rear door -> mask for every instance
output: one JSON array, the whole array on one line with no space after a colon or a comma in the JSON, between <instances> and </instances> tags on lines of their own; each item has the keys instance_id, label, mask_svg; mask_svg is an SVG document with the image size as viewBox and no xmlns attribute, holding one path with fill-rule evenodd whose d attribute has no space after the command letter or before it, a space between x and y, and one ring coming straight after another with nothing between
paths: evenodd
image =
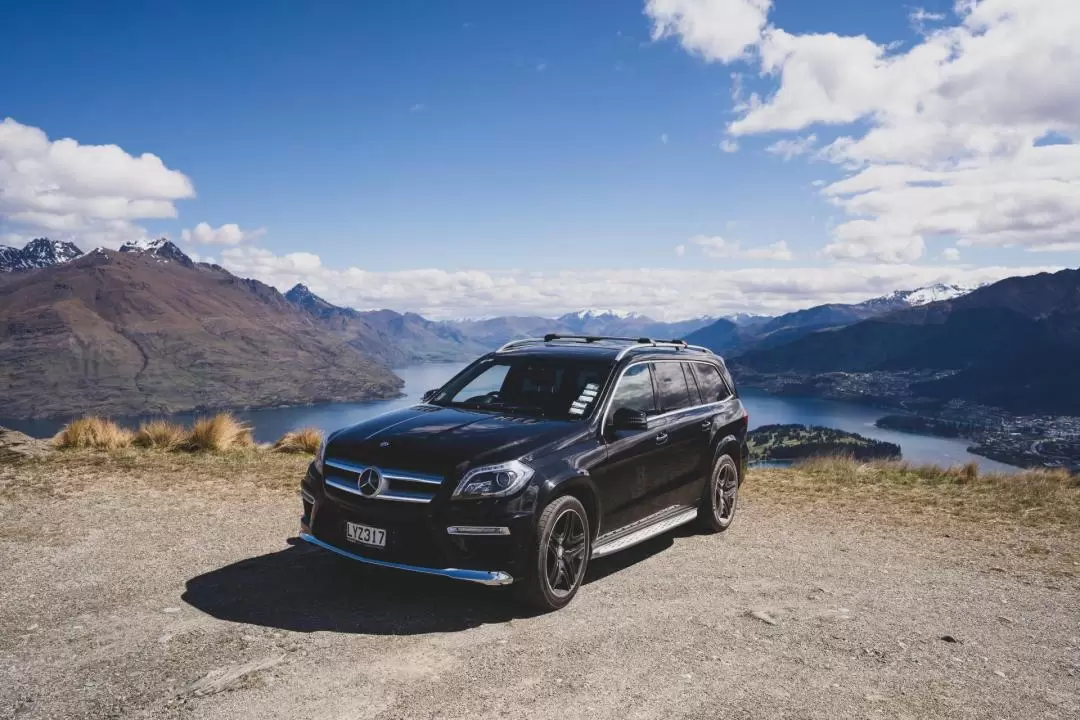
<instances>
[{"instance_id":1,"label":"rear door","mask_svg":"<svg viewBox=\"0 0 1080 720\"><path fill-rule=\"evenodd\" d=\"M654 373L660 410L657 427L664 450L653 470L656 476L655 491L656 498L652 505L656 511L675 505L695 505L703 491L709 439L709 423L708 410L703 408L695 380L687 363L675 360L654 362Z\"/></svg>"},{"instance_id":2,"label":"rear door","mask_svg":"<svg viewBox=\"0 0 1080 720\"><path fill-rule=\"evenodd\" d=\"M740 445L744 444L747 425L747 415L732 387L729 374L712 363L702 362L688 363L697 383L711 423L710 438L710 446L708 462L712 461L712 450L718 442L729 436L734 437L739 441ZM746 458L736 458L737 463Z\"/></svg>"}]
</instances>

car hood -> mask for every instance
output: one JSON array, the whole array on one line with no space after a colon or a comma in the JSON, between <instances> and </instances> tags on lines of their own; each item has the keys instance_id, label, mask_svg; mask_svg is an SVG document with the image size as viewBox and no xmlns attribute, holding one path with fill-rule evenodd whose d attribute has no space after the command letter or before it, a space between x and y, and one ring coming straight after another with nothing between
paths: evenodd
<instances>
[{"instance_id":1,"label":"car hood","mask_svg":"<svg viewBox=\"0 0 1080 720\"><path fill-rule=\"evenodd\" d=\"M580 426L579 422L507 415L429 405L421 405L384 414L334 433L328 442L326 457L389 468L447 474L464 471L465 467L520 458L564 437Z\"/></svg>"}]
</instances>

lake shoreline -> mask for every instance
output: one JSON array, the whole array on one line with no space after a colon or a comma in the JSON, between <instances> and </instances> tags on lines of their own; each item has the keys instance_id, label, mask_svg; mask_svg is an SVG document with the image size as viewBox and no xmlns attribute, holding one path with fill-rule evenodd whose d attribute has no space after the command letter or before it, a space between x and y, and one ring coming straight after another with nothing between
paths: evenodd
<instances>
[{"instance_id":1,"label":"lake shoreline","mask_svg":"<svg viewBox=\"0 0 1080 720\"><path fill-rule=\"evenodd\" d=\"M986 471L1017 472L1019 468L975 455L967 451L966 445L955 440L903 433L875 428L874 423L886 410L848 401L775 395L749 385L740 387L740 394L750 414L751 429L762 425L802 424L829 427L901 445L904 460L918 464L963 465L974 460ZM442 385L467 363L425 363L392 369L406 382L401 393L392 398L346 403L325 403L253 409L237 409L232 412L238 419L253 426L257 442L272 442L290 430L311 426L327 432L368 419L380 414L419 403L422 392ZM0 424L38 438L52 437L65 423L55 420L3 419ZM187 425L205 412L188 412L165 417ZM112 417L124 425L138 424L139 420L164 417L158 414L138 417Z\"/></svg>"}]
</instances>

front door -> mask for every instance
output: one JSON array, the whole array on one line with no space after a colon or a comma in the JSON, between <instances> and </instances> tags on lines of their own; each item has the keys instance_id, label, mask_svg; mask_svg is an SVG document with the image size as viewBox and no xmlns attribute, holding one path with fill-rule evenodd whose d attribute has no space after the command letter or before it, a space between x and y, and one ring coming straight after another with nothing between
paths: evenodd
<instances>
[{"instance_id":1,"label":"front door","mask_svg":"<svg viewBox=\"0 0 1080 720\"><path fill-rule=\"evenodd\" d=\"M651 426L646 430L612 430L611 419L618 408L626 408L642 412L651 417L658 414L651 368L646 362L629 367L620 378L613 392L613 397L603 422L603 440L607 445L606 458L590 470L604 512L599 529L600 534L611 532L634 522L649 514L650 498L654 493L656 470L666 449L667 438L662 435L662 430Z\"/></svg>"}]
</instances>

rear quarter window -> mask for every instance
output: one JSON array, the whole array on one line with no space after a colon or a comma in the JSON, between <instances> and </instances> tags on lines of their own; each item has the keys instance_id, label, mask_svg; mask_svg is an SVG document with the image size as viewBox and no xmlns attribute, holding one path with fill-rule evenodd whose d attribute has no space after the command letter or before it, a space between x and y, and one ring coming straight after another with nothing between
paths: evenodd
<instances>
[{"instance_id":1,"label":"rear quarter window","mask_svg":"<svg viewBox=\"0 0 1080 720\"><path fill-rule=\"evenodd\" d=\"M700 362L692 363L694 371L702 397L703 402L708 403L724 400L730 397L733 393L719 370L713 365Z\"/></svg>"}]
</instances>

